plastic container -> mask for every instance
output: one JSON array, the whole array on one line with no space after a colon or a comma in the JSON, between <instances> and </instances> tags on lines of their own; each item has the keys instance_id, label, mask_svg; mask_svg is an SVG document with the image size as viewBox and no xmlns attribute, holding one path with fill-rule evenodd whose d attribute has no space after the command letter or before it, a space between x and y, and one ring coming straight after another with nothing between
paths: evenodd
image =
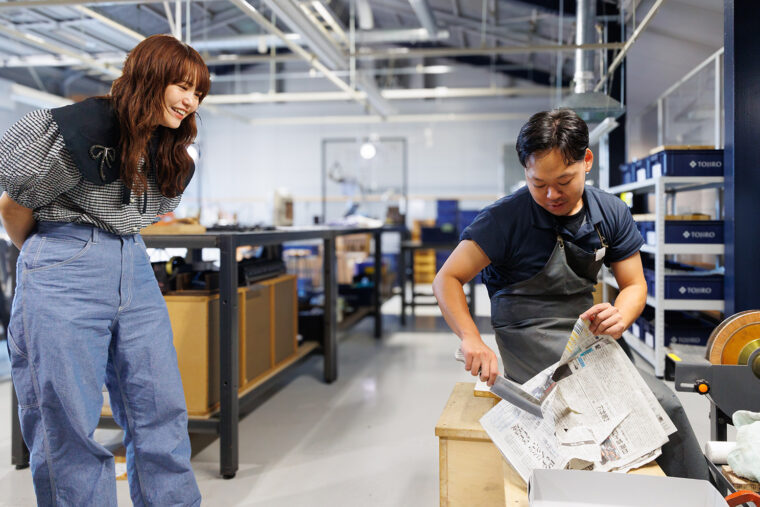
<instances>
[{"instance_id":1,"label":"plastic container","mask_svg":"<svg viewBox=\"0 0 760 507\"><path fill-rule=\"evenodd\" d=\"M664 150L647 157L649 177L668 176L724 176L724 153L722 149L716 150Z\"/></svg>"},{"instance_id":2,"label":"plastic container","mask_svg":"<svg viewBox=\"0 0 760 507\"><path fill-rule=\"evenodd\" d=\"M686 271L667 269L664 278L665 282L664 299L722 300L724 296L723 286L724 282L724 275L698 271ZM644 272L649 294L653 296L657 294L655 284L655 270L645 267Z\"/></svg>"},{"instance_id":3,"label":"plastic container","mask_svg":"<svg viewBox=\"0 0 760 507\"><path fill-rule=\"evenodd\" d=\"M722 244L724 241L724 222L720 220L694 220L690 221L678 220L665 220L665 239L666 243L677 244ZM637 222L638 227L647 244L652 246L656 245L655 223L651 221Z\"/></svg>"},{"instance_id":4,"label":"plastic container","mask_svg":"<svg viewBox=\"0 0 760 507\"><path fill-rule=\"evenodd\" d=\"M618 169L621 171L622 179L622 184L632 183L636 181L636 177L635 170L632 164L621 164Z\"/></svg>"},{"instance_id":5,"label":"plastic container","mask_svg":"<svg viewBox=\"0 0 760 507\"><path fill-rule=\"evenodd\" d=\"M703 318L697 317L686 312L678 312L675 311L666 313L666 320L664 341L666 346L671 344L698 345L702 346L707 344L708 339L716 324Z\"/></svg>"}]
</instances>

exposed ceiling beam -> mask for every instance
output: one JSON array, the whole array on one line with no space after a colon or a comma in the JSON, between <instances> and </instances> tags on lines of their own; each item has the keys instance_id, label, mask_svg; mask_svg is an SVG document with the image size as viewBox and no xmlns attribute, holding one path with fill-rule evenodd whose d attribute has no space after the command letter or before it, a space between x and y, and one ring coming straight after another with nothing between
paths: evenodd
<instances>
[{"instance_id":1,"label":"exposed ceiling beam","mask_svg":"<svg viewBox=\"0 0 760 507\"><path fill-rule=\"evenodd\" d=\"M0 9L13 9L28 8L47 7L62 6L85 5L101 5L132 4L163 3L165 0L20 0L9 2L0 2ZM200 2L206 0L181 0L184 2Z\"/></svg>"},{"instance_id":2,"label":"exposed ceiling beam","mask_svg":"<svg viewBox=\"0 0 760 507\"><path fill-rule=\"evenodd\" d=\"M350 95L352 99L365 104L367 103L361 95L338 77L312 54L308 52L293 42L288 40L285 33L280 30L268 20L256 9L244 0L229 0L248 16L259 24L263 28L283 40L290 50L311 64L316 69L322 72L324 76L339 88Z\"/></svg>"},{"instance_id":3,"label":"exposed ceiling beam","mask_svg":"<svg viewBox=\"0 0 760 507\"><path fill-rule=\"evenodd\" d=\"M555 13L559 12L559 8L560 2L557 0L512 0L518 3L534 6L549 12ZM617 14L618 12L616 5L606 0L597 0L597 12L600 14ZM574 13L576 12L576 0L564 0L564 4L563 6L565 14L574 17Z\"/></svg>"},{"instance_id":4,"label":"exposed ceiling beam","mask_svg":"<svg viewBox=\"0 0 760 507\"><path fill-rule=\"evenodd\" d=\"M348 69L348 60L338 45L325 34L321 32L313 22L305 15L301 9L289 0L262 0L263 4L267 5L277 17L292 30L300 34L308 47L321 61L332 69Z\"/></svg>"},{"instance_id":5,"label":"exposed ceiling beam","mask_svg":"<svg viewBox=\"0 0 760 507\"><path fill-rule=\"evenodd\" d=\"M483 29L482 23L482 19L466 16L462 14L455 16L449 12L439 9L433 9L436 18L445 24L448 29L455 27L462 27L471 29L479 34L483 33L488 37L495 37L510 43L525 43L528 39L529 34L523 31L514 30L514 28L498 30L490 29ZM413 16L414 12L408 3L390 0L372 0L373 8L385 10L394 13L402 12ZM555 41L541 37L541 41L548 43Z\"/></svg>"},{"instance_id":6,"label":"exposed ceiling beam","mask_svg":"<svg viewBox=\"0 0 760 507\"><path fill-rule=\"evenodd\" d=\"M434 14L427 0L409 0L410 3L421 25L427 32L430 37L433 37L438 31L438 29Z\"/></svg>"},{"instance_id":7,"label":"exposed ceiling beam","mask_svg":"<svg viewBox=\"0 0 760 507\"><path fill-rule=\"evenodd\" d=\"M317 116L305 117L250 118L247 122L251 125L258 126L316 125L333 125L394 123L420 123L494 121L518 121L523 122L529 118L531 113L510 112L510 113L479 113L468 114L452 113L430 114L402 114L383 117L376 115Z\"/></svg>"},{"instance_id":8,"label":"exposed ceiling beam","mask_svg":"<svg viewBox=\"0 0 760 507\"><path fill-rule=\"evenodd\" d=\"M380 93L385 100L412 100L435 99L474 98L499 97L530 96L549 96L556 93L556 89L549 87L518 87L498 88L494 87L478 88L453 88L440 87L436 88L406 89L397 89L381 90ZM216 104L275 103L348 101L352 100L352 96L344 92L312 92L294 93L258 93L236 94L215 94L207 96L204 100L204 104ZM365 92L357 92L360 94L366 96Z\"/></svg>"},{"instance_id":9,"label":"exposed ceiling beam","mask_svg":"<svg viewBox=\"0 0 760 507\"><path fill-rule=\"evenodd\" d=\"M269 47L287 47L284 41L278 37L270 34L261 34L259 35L240 35L200 39L193 41L193 47L199 51L250 50L256 49L262 46ZM431 40L424 29L401 29L399 30L383 30L357 31L355 35L357 43L369 45L371 44L426 42L433 40L445 40L449 38L449 33L443 29ZM308 44L299 33L288 33L285 38L300 45Z\"/></svg>"},{"instance_id":10,"label":"exposed ceiling beam","mask_svg":"<svg viewBox=\"0 0 760 507\"><path fill-rule=\"evenodd\" d=\"M483 56L514 54L525 54L539 52L561 52L578 50L621 49L625 43L594 43L596 44L542 45L518 46L502 46L486 48L439 48L417 49L400 48L379 51L367 50L360 51L358 57L364 59L398 59L405 58L438 57Z\"/></svg>"},{"instance_id":11,"label":"exposed ceiling beam","mask_svg":"<svg viewBox=\"0 0 760 507\"><path fill-rule=\"evenodd\" d=\"M87 7L81 6L74 6L73 8L79 12L104 24L130 37L139 42L146 38L145 36L121 24L110 18Z\"/></svg>"},{"instance_id":12,"label":"exposed ceiling beam","mask_svg":"<svg viewBox=\"0 0 760 507\"><path fill-rule=\"evenodd\" d=\"M15 30L5 26L0 25L0 34L2 34L20 41L24 43L54 54L58 54L76 59L80 64L101 74L113 79L121 75L121 69L111 64L101 62L85 53L71 50L63 46L45 41L42 37Z\"/></svg>"},{"instance_id":13,"label":"exposed ceiling beam","mask_svg":"<svg viewBox=\"0 0 760 507\"><path fill-rule=\"evenodd\" d=\"M665 0L656 0L656 1L636 29L627 40L623 48L616 56L605 73L592 91L597 92L601 90L605 83L617 68L620 64L630 48L646 28L662 5Z\"/></svg>"}]
</instances>

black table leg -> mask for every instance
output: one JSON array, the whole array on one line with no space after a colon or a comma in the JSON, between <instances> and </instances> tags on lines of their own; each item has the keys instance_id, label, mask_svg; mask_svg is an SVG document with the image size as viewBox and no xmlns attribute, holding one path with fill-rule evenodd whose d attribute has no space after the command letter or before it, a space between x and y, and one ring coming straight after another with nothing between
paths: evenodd
<instances>
[{"instance_id":1,"label":"black table leg","mask_svg":"<svg viewBox=\"0 0 760 507\"><path fill-rule=\"evenodd\" d=\"M239 411L238 386L238 331L238 298L237 291L238 273L236 257L236 245L232 237L220 237L220 244L220 371L220 472L223 478L230 479L234 477L238 469L238 433Z\"/></svg>"},{"instance_id":2,"label":"black table leg","mask_svg":"<svg viewBox=\"0 0 760 507\"><path fill-rule=\"evenodd\" d=\"M374 232L374 264L375 268L374 275L373 300L374 310L374 338L381 338L382 334L382 311L381 313L382 299L381 289L382 281L382 239L381 232Z\"/></svg>"},{"instance_id":3,"label":"black table leg","mask_svg":"<svg viewBox=\"0 0 760 507\"><path fill-rule=\"evenodd\" d=\"M337 320L336 316L337 302L337 281L336 264L335 237L331 237L323 239L323 272L324 306L323 313L324 327L323 334L324 378L325 382L330 383L336 380L338 375L337 362L337 330L336 326Z\"/></svg>"},{"instance_id":4,"label":"black table leg","mask_svg":"<svg viewBox=\"0 0 760 507\"><path fill-rule=\"evenodd\" d=\"M410 296L410 301L409 305L411 308L411 314L413 318L415 315L415 290L416 292L415 283L415 259L414 250L410 250L410 254L409 275L411 291Z\"/></svg>"},{"instance_id":5,"label":"black table leg","mask_svg":"<svg viewBox=\"0 0 760 507\"><path fill-rule=\"evenodd\" d=\"M402 246L400 250L399 263L399 277L401 293L401 325L406 326L406 315L407 299L406 294L407 286L407 258L409 251Z\"/></svg>"},{"instance_id":6,"label":"black table leg","mask_svg":"<svg viewBox=\"0 0 760 507\"><path fill-rule=\"evenodd\" d=\"M12 430L11 447L11 463L17 469L22 469L29 466L29 451L25 444L22 436L18 414L18 402L15 389L11 383L10 388L12 393L11 414L11 426Z\"/></svg>"}]
</instances>

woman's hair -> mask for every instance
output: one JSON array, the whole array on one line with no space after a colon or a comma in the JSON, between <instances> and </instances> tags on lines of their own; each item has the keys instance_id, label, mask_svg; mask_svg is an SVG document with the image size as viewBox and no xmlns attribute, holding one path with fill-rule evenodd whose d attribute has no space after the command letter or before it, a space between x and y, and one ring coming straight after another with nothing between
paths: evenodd
<instances>
[{"instance_id":1,"label":"woman's hair","mask_svg":"<svg viewBox=\"0 0 760 507\"><path fill-rule=\"evenodd\" d=\"M125 185L136 193L141 195L146 190L148 169L152 169L159 189L164 196L175 197L183 191L193 167L187 148L194 140L197 133L194 113L183 119L176 130L159 125L165 114L165 91L167 86L184 82L194 85L200 101L207 95L210 87L209 71L202 58L193 48L171 36L163 35L153 35L140 42L127 56L121 76L113 82L110 98L120 125L121 178ZM153 162L149 156L149 147L153 134L158 144ZM138 171L141 158L145 161L144 171ZM158 167L149 167L152 162Z\"/></svg>"},{"instance_id":2,"label":"woman's hair","mask_svg":"<svg viewBox=\"0 0 760 507\"><path fill-rule=\"evenodd\" d=\"M556 148L560 150L566 166L584 159L586 151L589 145L589 136L587 124L571 109L555 109L534 114L521 129L516 142L516 149L521 163L525 168L527 159L532 155Z\"/></svg>"}]
</instances>

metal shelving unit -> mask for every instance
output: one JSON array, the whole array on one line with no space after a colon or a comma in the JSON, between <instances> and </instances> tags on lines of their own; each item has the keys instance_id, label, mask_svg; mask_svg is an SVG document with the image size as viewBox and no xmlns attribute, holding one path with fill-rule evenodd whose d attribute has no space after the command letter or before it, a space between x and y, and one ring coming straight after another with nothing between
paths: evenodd
<instances>
[{"instance_id":1,"label":"metal shelving unit","mask_svg":"<svg viewBox=\"0 0 760 507\"><path fill-rule=\"evenodd\" d=\"M708 299L668 299L664 298L665 276L665 255L691 254L723 255L726 249L723 244L670 244L665 242L666 195L673 193L723 187L724 177L674 177L662 176L643 181L616 186L608 189L609 193L618 194L626 192L641 193L655 193L655 219L656 245L644 245L640 251L654 255L655 265L655 280L656 294L647 296L647 304L655 310L654 348L650 346L626 330L623 336L629 346L654 367L656 376L660 377L664 375L665 357L668 351L664 344L665 334L665 310L701 311L724 311L724 301ZM603 279L603 299L609 301L608 286L619 288L610 272L605 272Z\"/></svg>"}]
</instances>

